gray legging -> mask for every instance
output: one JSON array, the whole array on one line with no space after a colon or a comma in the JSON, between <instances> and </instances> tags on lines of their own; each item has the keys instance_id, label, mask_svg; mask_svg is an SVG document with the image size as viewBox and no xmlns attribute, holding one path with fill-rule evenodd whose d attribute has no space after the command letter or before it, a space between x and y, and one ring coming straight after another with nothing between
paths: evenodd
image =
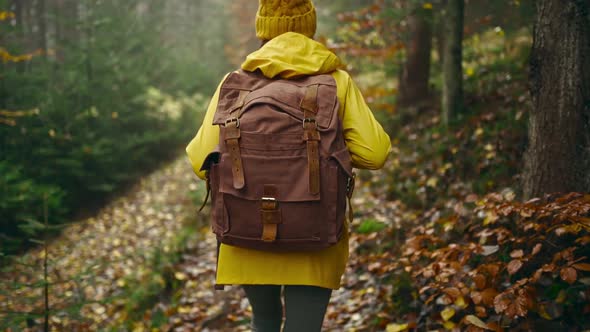
<instances>
[{"instance_id":1,"label":"gray legging","mask_svg":"<svg viewBox=\"0 0 590 332\"><path fill-rule=\"evenodd\" d=\"M285 323L284 332L299 332L303 331L308 332L320 331L332 290L326 288L311 286L292 286L288 285L284 286L285 308ZM281 326L283 311L281 300L281 286L275 285L242 285L247 297L252 307L253 313L253 318L252 327L254 332L277 332L281 331Z\"/></svg>"}]
</instances>

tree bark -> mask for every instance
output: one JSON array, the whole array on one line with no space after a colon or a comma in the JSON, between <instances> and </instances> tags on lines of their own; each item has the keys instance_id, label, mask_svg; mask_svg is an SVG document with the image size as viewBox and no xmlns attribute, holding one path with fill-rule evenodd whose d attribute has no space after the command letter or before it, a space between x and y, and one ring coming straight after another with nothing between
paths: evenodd
<instances>
[{"instance_id":1,"label":"tree bark","mask_svg":"<svg viewBox=\"0 0 590 332\"><path fill-rule=\"evenodd\" d=\"M26 10L26 2L21 0L14 0L14 5L16 24L17 34L18 36L17 43L21 48L20 52L24 52L24 48L26 40L26 31L24 19L24 13ZM17 65L17 72L21 74L25 72L25 63L20 61Z\"/></svg>"},{"instance_id":2,"label":"tree bark","mask_svg":"<svg viewBox=\"0 0 590 332\"><path fill-rule=\"evenodd\" d=\"M39 26L38 46L42 53L42 58L46 60L47 50L47 25L46 4L46 0L37 0L37 19Z\"/></svg>"},{"instance_id":3,"label":"tree bark","mask_svg":"<svg viewBox=\"0 0 590 332\"><path fill-rule=\"evenodd\" d=\"M55 61L53 67L54 73L58 71L59 65L63 60L64 56L63 47L63 16L63 0L53 0L52 13L53 18L52 22L53 28L53 45L52 47L55 54L55 59L58 61Z\"/></svg>"},{"instance_id":4,"label":"tree bark","mask_svg":"<svg viewBox=\"0 0 590 332\"><path fill-rule=\"evenodd\" d=\"M239 67L246 55L257 49L260 45L260 40L256 37L253 18L255 17L257 11L258 5L256 1L238 0L240 1L232 1L230 6L231 16L231 21L228 22L230 31L230 40L226 49L226 55L232 65Z\"/></svg>"},{"instance_id":5,"label":"tree bark","mask_svg":"<svg viewBox=\"0 0 590 332\"><path fill-rule=\"evenodd\" d=\"M432 43L432 10L418 7L408 20L410 36L406 49L406 61L401 73L399 88L399 97L397 102L399 107L417 106L419 103L427 100L429 96L429 86L430 66Z\"/></svg>"},{"instance_id":6,"label":"tree bark","mask_svg":"<svg viewBox=\"0 0 590 332\"><path fill-rule=\"evenodd\" d=\"M530 89L533 105L529 121L529 144L525 157L525 166L523 180L523 193L525 198L538 197L548 193L563 192L590 192L590 12L590 6L587 0L537 0L537 16L534 27L533 44L530 60Z\"/></svg>"},{"instance_id":7,"label":"tree bark","mask_svg":"<svg viewBox=\"0 0 590 332\"><path fill-rule=\"evenodd\" d=\"M462 62L462 49L464 17L464 0L449 0L446 7L443 20L445 28L445 41L443 59L442 116L444 125L448 125L456 120L462 112L463 105Z\"/></svg>"}]
</instances>

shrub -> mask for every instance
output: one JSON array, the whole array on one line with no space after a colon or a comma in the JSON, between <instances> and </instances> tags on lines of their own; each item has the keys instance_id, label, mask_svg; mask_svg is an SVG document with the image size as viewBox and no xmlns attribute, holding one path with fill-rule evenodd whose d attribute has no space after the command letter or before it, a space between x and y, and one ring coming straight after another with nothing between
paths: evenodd
<instances>
[{"instance_id":1,"label":"shrub","mask_svg":"<svg viewBox=\"0 0 590 332\"><path fill-rule=\"evenodd\" d=\"M434 222L412 228L402 249L403 253L395 273L410 272L417 295L419 318L410 325L421 330L441 327L473 330L477 327L493 330L504 329L518 329L537 330L544 326L551 329L578 328L587 329L590 325L586 312L590 290L590 263L588 257L590 253L590 195L572 193L564 196L554 196L522 203L512 201L513 195L490 194L479 200L472 196L468 201L476 204L470 213L443 218L435 218Z\"/></svg>"}]
</instances>

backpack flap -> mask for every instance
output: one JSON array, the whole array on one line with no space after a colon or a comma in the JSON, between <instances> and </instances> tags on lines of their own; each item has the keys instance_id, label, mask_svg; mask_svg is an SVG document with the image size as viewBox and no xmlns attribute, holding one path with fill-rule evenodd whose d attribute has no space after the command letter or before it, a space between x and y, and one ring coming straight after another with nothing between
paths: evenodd
<instances>
[{"instance_id":1,"label":"backpack flap","mask_svg":"<svg viewBox=\"0 0 590 332\"><path fill-rule=\"evenodd\" d=\"M280 156L242 155L242 159L245 176L247 183L242 189L236 189L233 185L231 166L231 162L225 162L225 158L230 158L228 154L221 155L220 182L220 186L219 191L242 199L257 201L264 197L264 189L265 185L272 185L276 188L276 192L273 198L280 202L294 202L319 201L321 197L321 193L313 194L309 191L307 167L307 159L305 154L297 156ZM300 150L304 154L305 150ZM298 177L294 174L300 174ZM286 174L290 176L283 176Z\"/></svg>"},{"instance_id":2,"label":"backpack flap","mask_svg":"<svg viewBox=\"0 0 590 332\"><path fill-rule=\"evenodd\" d=\"M288 80L274 80L265 78L259 74L242 72L234 72L228 76L222 85L217 109L213 121L213 125L224 125L225 121L240 107L239 116L257 104L270 104L275 105L299 120L303 121L304 116L301 110L301 105L307 88L311 85L318 85L318 94L323 97L316 99L318 110L316 121L320 129L325 129L331 126L334 118L333 112L337 110L337 98L335 80L329 75L325 75ZM246 94L246 98L240 102L240 98Z\"/></svg>"}]
</instances>

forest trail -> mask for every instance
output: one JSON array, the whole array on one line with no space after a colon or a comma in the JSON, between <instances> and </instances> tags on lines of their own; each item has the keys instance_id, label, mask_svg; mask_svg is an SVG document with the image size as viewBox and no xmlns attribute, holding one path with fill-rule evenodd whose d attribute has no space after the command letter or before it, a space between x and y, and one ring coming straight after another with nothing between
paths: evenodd
<instances>
[{"instance_id":1,"label":"forest trail","mask_svg":"<svg viewBox=\"0 0 590 332\"><path fill-rule=\"evenodd\" d=\"M126 304L121 295L127 294L132 280L140 280L151 272L149 266L158 251L166 253L175 250L172 246L184 223L193 212L192 203L188 195L189 185L195 181L187 161L182 157L142 179L124 195L116 199L102 209L94 216L76 223L64 229L60 236L52 240L48 246L50 294L49 303L54 312L51 319L53 325L59 328L77 327L83 330L94 330L108 322L125 320L118 313ZM0 279L24 284L37 285L42 279L44 248L36 248L19 259L19 264ZM0 312L38 312L43 299L41 287L20 287L8 298L0 302ZM77 305L81 305L79 321L73 322L66 312Z\"/></svg>"},{"instance_id":2,"label":"forest trail","mask_svg":"<svg viewBox=\"0 0 590 332\"><path fill-rule=\"evenodd\" d=\"M97 215L70 226L49 245L50 304L54 311L51 320L53 326L83 331L125 326L136 331L151 330L157 320L158 331L248 331L251 312L240 288L235 286L226 287L226 291L214 291L213 286L215 267L216 240L209 231L205 213L199 214L189 191L202 192L203 183L196 179L186 159L182 156L143 179L125 195L117 199L99 211ZM333 294L324 325L324 331L371 330L389 292L381 282L381 262L391 257L356 254L378 244L376 234L360 235L353 233L351 237L351 259L343 280L343 287ZM154 278L153 267L160 261L158 256L176 253L181 257L171 266L166 266L156 279L162 291L142 309L146 313L133 318L127 315L138 308L128 305L137 283ZM396 204L386 203L376 190L361 182L355 194L356 215L383 221L390 219ZM0 279L33 285L42 279L43 250L39 247L20 259L21 264ZM42 287L20 287L10 299L0 301L0 312L38 312L42 302ZM198 226L187 234L190 239L178 248L178 232L186 232L186 223ZM81 305L79 319L73 319L67 311L77 304Z\"/></svg>"}]
</instances>

